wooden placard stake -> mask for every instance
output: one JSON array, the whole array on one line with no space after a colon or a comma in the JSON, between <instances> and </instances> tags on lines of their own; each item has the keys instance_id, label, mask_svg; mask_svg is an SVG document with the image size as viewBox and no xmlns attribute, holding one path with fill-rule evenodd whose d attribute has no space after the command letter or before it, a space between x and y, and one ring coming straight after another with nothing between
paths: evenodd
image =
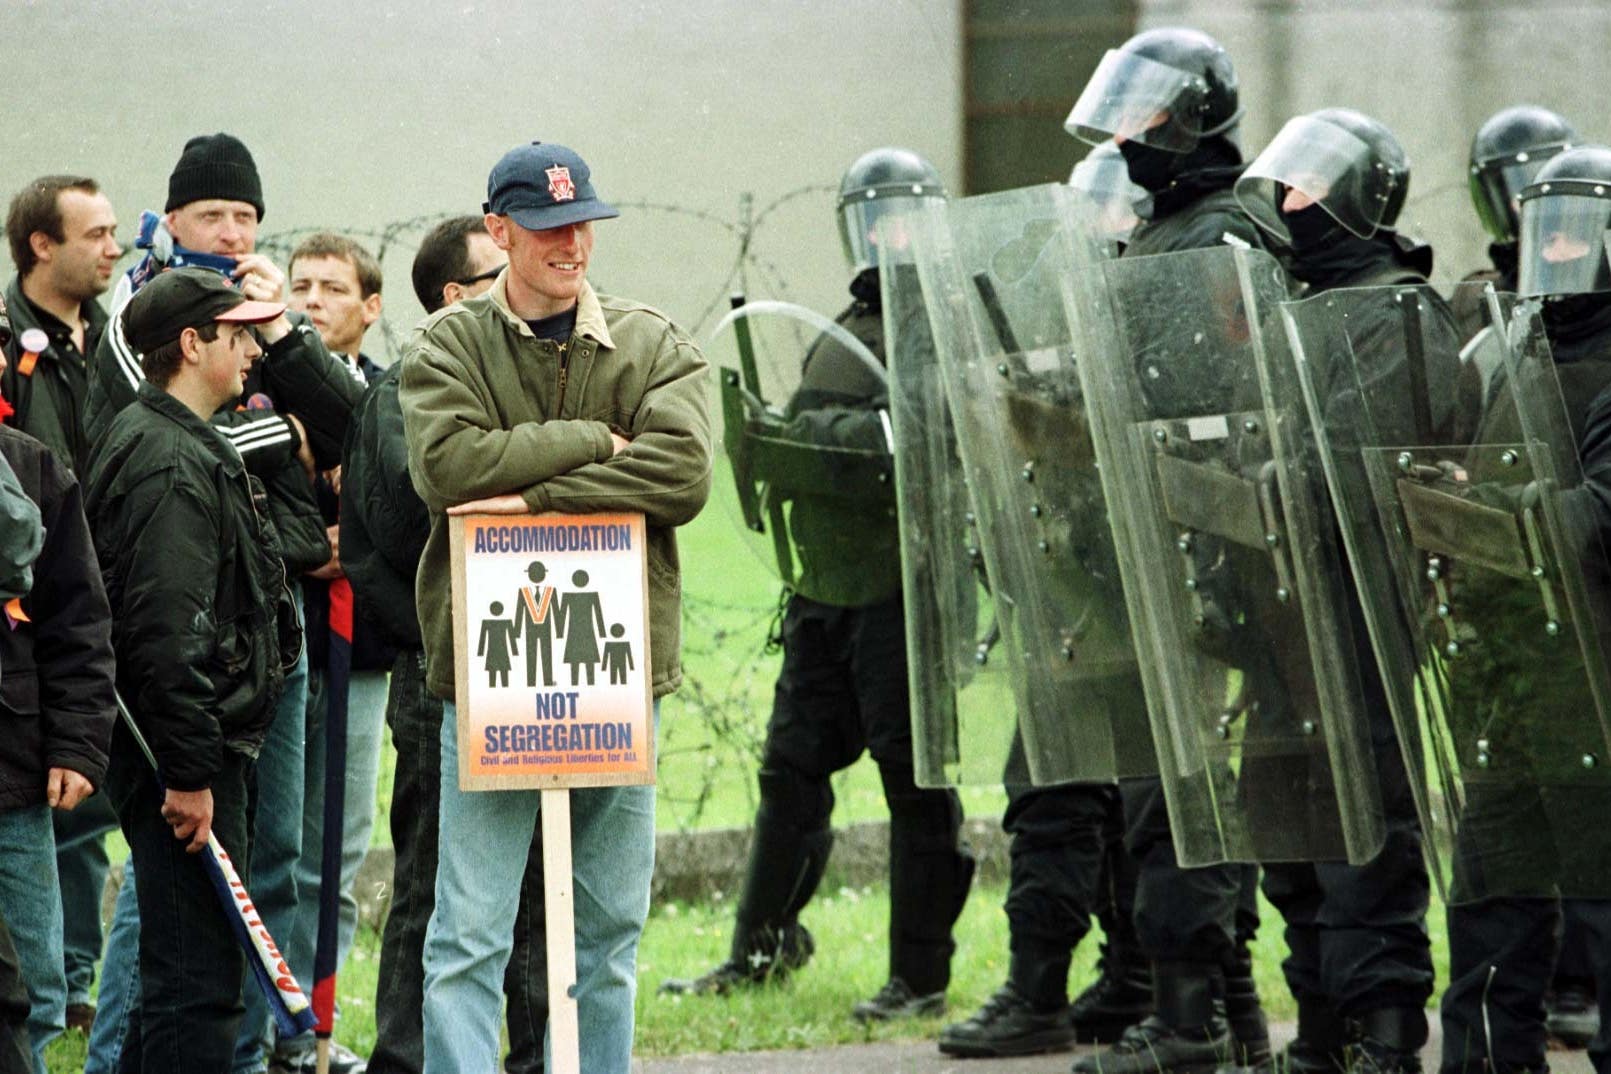
<instances>
[{"instance_id":1,"label":"wooden placard stake","mask_svg":"<svg viewBox=\"0 0 1611 1074\"><path fill-rule=\"evenodd\" d=\"M540 811L543 839L544 904L549 998L549 1043L553 1074L580 1074L578 1012L572 990L576 981L574 906L569 789L543 789Z\"/></svg>"}]
</instances>

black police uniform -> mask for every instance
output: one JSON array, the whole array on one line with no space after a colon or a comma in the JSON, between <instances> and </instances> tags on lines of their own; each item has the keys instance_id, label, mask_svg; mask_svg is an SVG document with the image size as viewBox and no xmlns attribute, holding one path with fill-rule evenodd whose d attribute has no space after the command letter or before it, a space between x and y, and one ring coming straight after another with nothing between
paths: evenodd
<instances>
[{"instance_id":1,"label":"black police uniform","mask_svg":"<svg viewBox=\"0 0 1611 1074\"><path fill-rule=\"evenodd\" d=\"M759 776L760 796L748 873L739 906L729 965L748 971L801 964L811 954L810 938L797 918L820 882L832 842L830 777L868 751L878 766L890 815L890 972L919 996L942 992L948 984L952 925L962 909L973 873L974 859L959 847L961 803L953 790L919 789L914 781L898 533L892 480L887 501L874 510L831 496L794 497L789 524L809 576L800 585L821 597L844 594L842 605L790 594L782 619L783 658ZM801 387L787 408L787 437L794 442L876 448L887 443L882 410L888 409L885 388L856 358L825 336L806 355ZM883 360L883 329L877 270L867 270L852 282L854 301L836 320Z\"/></svg>"},{"instance_id":2,"label":"black police uniform","mask_svg":"<svg viewBox=\"0 0 1611 1074\"><path fill-rule=\"evenodd\" d=\"M1447 909L1450 953L1449 982L1439 1005L1443 1031L1442 1074L1539 1070L1547 1055L1542 1000L1553 976L1562 928L1561 899L1504 896L1457 903ZM1603 541L1611 523L1601 505L1611 498L1611 292L1575 296L1544 305L1544 319L1567 413L1582 461L1584 479L1594 494ZM1582 931L1598 952L1611 951L1611 899L1575 899L1575 909ZM1588 1050L1598 1074L1611 1073L1611 1034L1604 1020ZM1599 995L1611 995L1611 961L1602 956L1589 959Z\"/></svg>"},{"instance_id":3,"label":"black police uniform","mask_svg":"<svg viewBox=\"0 0 1611 1074\"><path fill-rule=\"evenodd\" d=\"M1263 891L1284 917L1288 955L1282 968L1299 1009L1299 1042L1293 1047L1292 1064L1341 1062L1347 1042L1367 1038L1395 1052L1415 1052L1427 1037L1424 1010L1435 982L1425 919L1431 893L1417 811L1390 710L1354 586L1346 589L1354 646L1360 654L1361 684L1385 815L1386 837L1383 848L1364 865L1330 862L1266 864ZM1387 230L1365 240L1344 234L1313 255L1293 254L1291 271L1308 284L1307 296L1333 289L1424 284L1431 269L1431 249L1413 245ZM1450 356L1449 379L1458 377L1452 361L1458 347L1453 315L1434 293L1421 292L1432 308L1423 319L1423 337L1439 341L1427 351ZM1377 368L1403 370L1407 364L1401 327L1394 323L1375 327L1354 325L1356 339L1379 340L1386 354L1371 358ZM1445 390L1437 418L1443 428L1405 434L1404 442L1445 442L1461 407L1447 381L1439 381Z\"/></svg>"}]
</instances>

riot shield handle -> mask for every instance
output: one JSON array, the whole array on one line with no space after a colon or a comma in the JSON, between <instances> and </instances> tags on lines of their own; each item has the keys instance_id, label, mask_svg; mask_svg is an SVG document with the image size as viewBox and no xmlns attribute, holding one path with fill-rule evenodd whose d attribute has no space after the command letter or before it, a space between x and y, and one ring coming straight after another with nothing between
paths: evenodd
<instances>
[{"instance_id":1,"label":"riot shield handle","mask_svg":"<svg viewBox=\"0 0 1611 1074\"><path fill-rule=\"evenodd\" d=\"M1420 293L1415 289L1397 291L1395 298L1402 311L1405 335L1405 350L1413 411L1418 436L1428 438L1435 435L1432 425L1431 408L1421 325Z\"/></svg>"},{"instance_id":2,"label":"riot shield handle","mask_svg":"<svg viewBox=\"0 0 1611 1074\"><path fill-rule=\"evenodd\" d=\"M782 506L774 496L772 486L770 482L759 494L765 501L780 575L786 586L792 587L795 577L795 565ZM745 389L764 404L759 375L748 323L744 318L736 318L733 324ZM731 308L736 310L746 305L746 296L741 292L733 292L729 298ZM751 519L750 506L746 504L746 520L755 529L760 530L759 518Z\"/></svg>"}]
</instances>

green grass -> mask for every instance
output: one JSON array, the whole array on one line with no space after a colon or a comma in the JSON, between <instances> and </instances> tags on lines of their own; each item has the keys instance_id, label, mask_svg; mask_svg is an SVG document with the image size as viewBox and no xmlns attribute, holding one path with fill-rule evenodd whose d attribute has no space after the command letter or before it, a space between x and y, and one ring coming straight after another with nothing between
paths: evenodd
<instances>
[{"instance_id":1,"label":"green grass","mask_svg":"<svg viewBox=\"0 0 1611 1074\"><path fill-rule=\"evenodd\" d=\"M1001 884L975 887L956 929L957 947L946 1017L866 1028L849 1017L850 1006L874 993L887 975L887 891L877 887L820 892L802 916L817 940L817 956L787 981L725 997L668 997L656 993L663 978L701 973L725 957L732 924L732 907L725 902L702 904L666 903L653 908L640 948L637 1053L646 1056L819 1047L873 1040L931 1040L945 1022L967 1016L1004 981L1006 971L1007 932ZM341 1009L337 1039L366 1055L375 1043L374 999L379 953L377 932L362 928L337 987ZM1263 925L1255 945L1255 975L1267 1014L1274 1020L1293 1020L1296 1011L1281 974L1280 961L1285 955L1279 915L1266 903L1260 905ZM52 1045L51 1074L82 1070L84 1052L83 1036L73 1032ZM1076 952L1069 985L1073 995L1093 979L1099 932L1093 931ZM1447 955L1442 904L1433 902L1428 921L1439 982L1447 980Z\"/></svg>"}]
</instances>

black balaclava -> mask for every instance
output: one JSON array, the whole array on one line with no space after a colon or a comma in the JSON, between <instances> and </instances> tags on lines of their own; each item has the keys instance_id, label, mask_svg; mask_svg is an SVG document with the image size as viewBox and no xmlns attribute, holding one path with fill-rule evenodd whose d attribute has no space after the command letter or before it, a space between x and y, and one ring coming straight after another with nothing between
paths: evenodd
<instances>
[{"instance_id":1,"label":"black balaclava","mask_svg":"<svg viewBox=\"0 0 1611 1074\"><path fill-rule=\"evenodd\" d=\"M1190 152L1183 154L1163 151L1129 139L1118 146L1131 180L1153 195L1149 219L1161 220L1208 193L1232 187L1244 163L1240 151L1225 135L1215 135L1200 140Z\"/></svg>"},{"instance_id":2,"label":"black balaclava","mask_svg":"<svg viewBox=\"0 0 1611 1074\"><path fill-rule=\"evenodd\" d=\"M1498 289L1502 291L1514 291L1517 285L1519 266L1519 244L1515 241L1501 243L1497 242L1491 243L1488 248L1489 257L1494 268L1501 276L1501 285Z\"/></svg>"},{"instance_id":3,"label":"black balaclava","mask_svg":"<svg viewBox=\"0 0 1611 1074\"><path fill-rule=\"evenodd\" d=\"M879 270L876 265L865 269L856 275L849 284L849 290L854 299L876 311L881 308L881 292Z\"/></svg>"}]
</instances>

